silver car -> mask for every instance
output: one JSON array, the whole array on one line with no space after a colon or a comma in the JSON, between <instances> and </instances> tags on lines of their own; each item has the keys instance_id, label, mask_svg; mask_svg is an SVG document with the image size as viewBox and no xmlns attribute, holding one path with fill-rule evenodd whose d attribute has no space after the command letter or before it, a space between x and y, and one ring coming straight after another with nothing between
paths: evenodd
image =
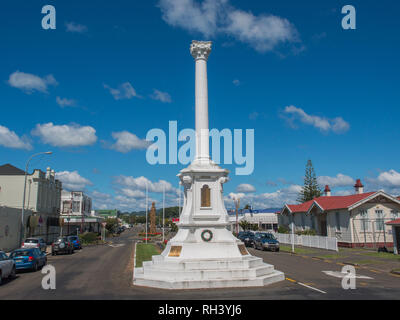
<instances>
[{"instance_id":1,"label":"silver car","mask_svg":"<svg viewBox=\"0 0 400 320\"><path fill-rule=\"evenodd\" d=\"M25 249L32 248L38 248L42 251L45 252L47 248L47 245L43 238L27 238L22 245L22 248L27 248Z\"/></svg>"},{"instance_id":2,"label":"silver car","mask_svg":"<svg viewBox=\"0 0 400 320\"><path fill-rule=\"evenodd\" d=\"M15 277L16 271L15 263L13 259L9 259L9 257L2 251L0 251L0 285L2 284L2 280L5 278L11 278Z\"/></svg>"}]
</instances>

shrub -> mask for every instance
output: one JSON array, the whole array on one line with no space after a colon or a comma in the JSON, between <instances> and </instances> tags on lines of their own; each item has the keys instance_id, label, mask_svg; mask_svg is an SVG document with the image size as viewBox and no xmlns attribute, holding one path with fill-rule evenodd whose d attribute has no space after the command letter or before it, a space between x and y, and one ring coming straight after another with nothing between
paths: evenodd
<instances>
[{"instance_id":1,"label":"shrub","mask_svg":"<svg viewBox=\"0 0 400 320\"><path fill-rule=\"evenodd\" d=\"M286 226L284 225L282 225L278 227L278 233L289 233L290 229Z\"/></svg>"},{"instance_id":2,"label":"shrub","mask_svg":"<svg viewBox=\"0 0 400 320\"><path fill-rule=\"evenodd\" d=\"M80 235L81 242L85 244L94 243L98 240L98 234L93 232L86 232Z\"/></svg>"},{"instance_id":3,"label":"shrub","mask_svg":"<svg viewBox=\"0 0 400 320\"><path fill-rule=\"evenodd\" d=\"M310 230L298 231L295 233L298 235L307 235L314 236L316 235L316 231L312 229L308 229Z\"/></svg>"}]
</instances>

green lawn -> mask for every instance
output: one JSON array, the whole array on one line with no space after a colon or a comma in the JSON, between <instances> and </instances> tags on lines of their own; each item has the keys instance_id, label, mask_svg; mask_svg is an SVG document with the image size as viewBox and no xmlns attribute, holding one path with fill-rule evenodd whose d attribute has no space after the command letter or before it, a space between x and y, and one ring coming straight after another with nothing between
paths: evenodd
<instances>
[{"instance_id":1,"label":"green lawn","mask_svg":"<svg viewBox=\"0 0 400 320\"><path fill-rule=\"evenodd\" d=\"M339 254L327 254L325 255L319 255L315 257L326 259L342 259L347 257Z\"/></svg>"},{"instance_id":2,"label":"green lawn","mask_svg":"<svg viewBox=\"0 0 400 320\"><path fill-rule=\"evenodd\" d=\"M365 255L366 256L382 258L389 259L393 260L400 261L400 257L397 255L392 254L394 253L378 252L362 252L361 255Z\"/></svg>"},{"instance_id":3,"label":"green lawn","mask_svg":"<svg viewBox=\"0 0 400 320\"><path fill-rule=\"evenodd\" d=\"M314 253L315 251L311 249L300 248L295 246L294 251L295 253L299 254L303 254ZM289 245L284 245L280 244L280 250L286 252L292 252L292 247Z\"/></svg>"},{"instance_id":4,"label":"green lawn","mask_svg":"<svg viewBox=\"0 0 400 320\"><path fill-rule=\"evenodd\" d=\"M138 243L136 247L136 263L135 267L142 267L143 260L144 261L151 261L153 255L159 255L160 253L156 246L157 245L152 244Z\"/></svg>"}]
</instances>

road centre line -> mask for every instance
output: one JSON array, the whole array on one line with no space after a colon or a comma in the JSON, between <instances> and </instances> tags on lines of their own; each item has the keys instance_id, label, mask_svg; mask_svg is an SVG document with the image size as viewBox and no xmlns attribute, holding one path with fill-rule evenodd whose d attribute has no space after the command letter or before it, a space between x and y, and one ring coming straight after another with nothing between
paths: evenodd
<instances>
[{"instance_id":1,"label":"road centre line","mask_svg":"<svg viewBox=\"0 0 400 320\"><path fill-rule=\"evenodd\" d=\"M286 280L288 280L289 281L303 286L316 291L321 293L326 294L326 292L321 290L308 285L302 283L287 277L286 276Z\"/></svg>"},{"instance_id":2,"label":"road centre line","mask_svg":"<svg viewBox=\"0 0 400 320\"><path fill-rule=\"evenodd\" d=\"M308 288L324 294L326 294L326 292L308 285L298 282L297 282L298 284Z\"/></svg>"}]
</instances>

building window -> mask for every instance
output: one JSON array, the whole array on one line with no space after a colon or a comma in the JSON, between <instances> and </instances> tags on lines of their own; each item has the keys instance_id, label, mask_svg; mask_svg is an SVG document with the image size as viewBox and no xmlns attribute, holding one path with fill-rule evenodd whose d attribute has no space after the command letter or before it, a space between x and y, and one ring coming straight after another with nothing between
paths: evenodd
<instances>
[{"instance_id":1,"label":"building window","mask_svg":"<svg viewBox=\"0 0 400 320\"><path fill-rule=\"evenodd\" d=\"M392 219L394 220L399 218L399 212L396 210L391 210Z\"/></svg>"},{"instance_id":2,"label":"building window","mask_svg":"<svg viewBox=\"0 0 400 320\"><path fill-rule=\"evenodd\" d=\"M360 219L361 225L361 231L368 231L369 229L368 211L366 210L361 210L360 213L361 221Z\"/></svg>"},{"instance_id":3,"label":"building window","mask_svg":"<svg viewBox=\"0 0 400 320\"><path fill-rule=\"evenodd\" d=\"M71 202L69 201L63 201L63 213L69 213L71 209Z\"/></svg>"},{"instance_id":4,"label":"building window","mask_svg":"<svg viewBox=\"0 0 400 320\"><path fill-rule=\"evenodd\" d=\"M335 212L336 227L336 231L340 231L340 214L339 212Z\"/></svg>"},{"instance_id":5,"label":"building window","mask_svg":"<svg viewBox=\"0 0 400 320\"><path fill-rule=\"evenodd\" d=\"M376 218L376 226L378 231L383 231L384 229L384 223L383 214L383 210L375 210Z\"/></svg>"},{"instance_id":6,"label":"building window","mask_svg":"<svg viewBox=\"0 0 400 320\"><path fill-rule=\"evenodd\" d=\"M201 190L201 207L211 207L210 194L210 189L208 185L204 185Z\"/></svg>"},{"instance_id":7,"label":"building window","mask_svg":"<svg viewBox=\"0 0 400 320\"><path fill-rule=\"evenodd\" d=\"M73 201L72 208L72 212L80 212L80 201Z\"/></svg>"}]
</instances>

